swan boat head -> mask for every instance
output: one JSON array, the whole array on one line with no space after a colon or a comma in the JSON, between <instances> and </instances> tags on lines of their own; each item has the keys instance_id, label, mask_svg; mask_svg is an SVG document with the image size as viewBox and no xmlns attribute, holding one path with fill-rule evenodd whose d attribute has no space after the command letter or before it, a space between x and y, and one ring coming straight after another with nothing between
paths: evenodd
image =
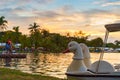
<instances>
[{"instance_id":1,"label":"swan boat head","mask_svg":"<svg viewBox=\"0 0 120 80\"><path fill-rule=\"evenodd\" d=\"M80 44L75 41L71 41L70 43L69 41L68 47L69 48L65 50L64 53L71 52L75 53L74 54L73 60L74 59L83 59L84 61L85 66L88 68L90 68L91 64L90 57L89 49L86 44L82 43L80 43Z\"/></svg>"},{"instance_id":2,"label":"swan boat head","mask_svg":"<svg viewBox=\"0 0 120 80\"><path fill-rule=\"evenodd\" d=\"M67 49L62 53L73 52L74 53L73 60L71 64L69 66L67 70L67 72L68 72L71 73L69 72L75 73L82 72L86 72L87 70L87 68L84 63L84 59L83 61L84 57L83 54L82 49L79 44L80 43L74 42L76 41L72 41L71 42L70 41L68 45L68 49Z\"/></svg>"},{"instance_id":3,"label":"swan boat head","mask_svg":"<svg viewBox=\"0 0 120 80\"><path fill-rule=\"evenodd\" d=\"M83 60L84 57L83 56L82 49L79 44L80 43L74 42L76 41L72 41L68 43L68 49L67 49L62 53L73 52L74 54L74 55L73 59L77 59L80 60L78 59Z\"/></svg>"}]
</instances>

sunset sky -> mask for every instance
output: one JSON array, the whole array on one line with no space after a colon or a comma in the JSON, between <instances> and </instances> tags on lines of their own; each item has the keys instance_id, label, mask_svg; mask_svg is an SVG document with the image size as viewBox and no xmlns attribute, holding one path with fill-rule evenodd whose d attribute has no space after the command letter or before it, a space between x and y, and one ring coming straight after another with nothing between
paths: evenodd
<instances>
[{"instance_id":1,"label":"sunset sky","mask_svg":"<svg viewBox=\"0 0 120 80\"><path fill-rule=\"evenodd\" d=\"M15 26L20 26L20 31L25 34L28 34L29 30L27 29L30 27L29 24L33 24L35 22L42 26L41 28L43 28L47 29L51 32L64 34L68 32L69 32L72 34L75 32L82 30L84 32L91 35L90 38L101 37L103 38L105 31L104 25L106 24L115 23L119 23L120 21L120 0L0 0L0 16L5 16L5 18L8 22L8 30L13 30L11 29ZM119 33L112 33L109 41L120 40Z\"/></svg>"}]
</instances>

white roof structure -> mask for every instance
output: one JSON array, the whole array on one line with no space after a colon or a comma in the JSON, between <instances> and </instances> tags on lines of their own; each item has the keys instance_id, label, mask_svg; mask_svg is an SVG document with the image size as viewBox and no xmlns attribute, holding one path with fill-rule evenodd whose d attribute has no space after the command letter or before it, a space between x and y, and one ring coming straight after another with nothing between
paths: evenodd
<instances>
[{"instance_id":1,"label":"white roof structure","mask_svg":"<svg viewBox=\"0 0 120 80\"><path fill-rule=\"evenodd\" d=\"M7 44L5 43L0 43L0 46L5 46Z\"/></svg>"},{"instance_id":2,"label":"white roof structure","mask_svg":"<svg viewBox=\"0 0 120 80\"><path fill-rule=\"evenodd\" d=\"M105 25L106 30L110 32L113 32L120 31L120 23L117 23L113 24L109 24Z\"/></svg>"}]
</instances>

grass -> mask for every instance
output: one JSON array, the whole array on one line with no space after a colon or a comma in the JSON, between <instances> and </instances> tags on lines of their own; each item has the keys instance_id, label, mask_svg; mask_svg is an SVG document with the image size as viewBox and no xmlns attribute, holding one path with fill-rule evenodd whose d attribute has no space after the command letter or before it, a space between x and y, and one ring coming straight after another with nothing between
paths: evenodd
<instances>
[{"instance_id":1,"label":"grass","mask_svg":"<svg viewBox=\"0 0 120 80\"><path fill-rule=\"evenodd\" d=\"M0 80L64 80L66 79L61 79L47 76L36 75L34 74L35 75L32 74L24 73L18 70L14 70L6 68L0 68Z\"/></svg>"}]
</instances>

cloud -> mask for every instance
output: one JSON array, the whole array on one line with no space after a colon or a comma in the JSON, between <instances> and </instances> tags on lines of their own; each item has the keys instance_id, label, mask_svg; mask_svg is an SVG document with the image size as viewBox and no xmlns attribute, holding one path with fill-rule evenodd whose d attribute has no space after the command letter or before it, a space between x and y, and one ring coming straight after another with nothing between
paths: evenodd
<instances>
[{"instance_id":1,"label":"cloud","mask_svg":"<svg viewBox=\"0 0 120 80\"><path fill-rule=\"evenodd\" d=\"M36 2L44 4L50 3L54 1L55 0L36 0ZM34 1L35 0L33 0L33 1Z\"/></svg>"},{"instance_id":2,"label":"cloud","mask_svg":"<svg viewBox=\"0 0 120 80\"><path fill-rule=\"evenodd\" d=\"M55 0L35 0L37 1L29 0L24 0L16 2L13 4L12 2L16 1L14 0L6 0L8 1L6 4L4 0L2 1L4 2L0 3L1 8L0 6L0 15L3 15L8 20L9 24L9 29L12 29L13 26L20 26L20 31L21 31L26 34L27 34L29 30L28 31L29 24L33 24L31 23L36 22L40 25L42 25L42 28L46 28L47 29L51 32L62 33L71 32L73 33L77 31L81 30L86 33L93 35L91 36L96 36L96 35L100 36L102 34L103 37L103 33L105 30L104 25L107 24L116 22L120 22L120 13L117 11L120 11L118 8L114 10L112 8L112 12L108 10L98 9L92 9L85 11L79 11L74 9L74 6L70 5L65 5L50 9L43 9L45 8L41 5L46 4L48 4L54 1ZM98 4L103 4L103 2L98 2L100 3L95 3ZM3 5L2 4L8 5L5 8ZM103 0L102 0L102 1L106 2ZM45 6L47 6L47 5L43 5ZM107 1L106 3L108 3Z\"/></svg>"},{"instance_id":3,"label":"cloud","mask_svg":"<svg viewBox=\"0 0 120 80\"><path fill-rule=\"evenodd\" d=\"M120 20L119 21L120 17L120 14L116 14L108 11L100 10L91 10L83 12L75 12L69 13L65 11L60 9L61 10L42 11L28 12L24 12L24 11L20 13L28 13L34 16L20 16L18 17L22 17L17 20L21 22L23 20L28 22L25 23L30 23L35 21L36 22L39 24L44 26L44 28L46 28L50 30L52 32L57 32L64 33L66 31L74 31L83 30L87 32L91 33L91 31L95 30L93 29L99 30L99 34L101 32L102 34L104 27L104 25L110 23L119 22ZM92 32L95 33L97 32ZM89 32L88 30L89 28Z\"/></svg>"},{"instance_id":4,"label":"cloud","mask_svg":"<svg viewBox=\"0 0 120 80\"><path fill-rule=\"evenodd\" d=\"M116 1L118 2L109 2L101 5L104 7L107 6L120 6L120 1Z\"/></svg>"},{"instance_id":5,"label":"cloud","mask_svg":"<svg viewBox=\"0 0 120 80\"><path fill-rule=\"evenodd\" d=\"M40 4L47 4L47 3L50 3L53 2L54 0L17 0L17 1L16 0L1 0L1 3L0 4L10 4L13 3L13 5L16 5L14 3L19 3L19 4L26 4L26 3L35 2ZM13 2L15 2L13 3Z\"/></svg>"},{"instance_id":6,"label":"cloud","mask_svg":"<svg viewBox=\"0 0 120 80\"><path fill-rule=\"evenodd\" d=\"M33 12L36 12L40 9L42 8L38 8L44 5L45 7L45 5L50 3L54 1L55 0L17 0L19 1L13 0L1 0L0 5L0 15L2 15L8 17L14 15L13 18L14 16L19 17L26 17L24 16L29 17L30 15L30 17L38 15L37 14Z\"/></svg>"},{"instance_id":7,"label":"cloud","mask_svg":"<svg viewBox=\"0 0 120 80\"><path fill-rule=\"evenodd\" d=\"M16 9L14 8L19 8L23 7L27 9L34 9L39 7L37 6L41 7L40 6L48 4L54 1L55 0L16 0L18 1L14 0L1 0L0 5L0 9L9 8Z\"/></svg>"},{"instance_id":8,"label":"cloud","mask_svg":"<svg viewBox=\"0 0 120 80\"><path fill-rule=\"evenodd\" d=\"M100 1L96 1L92 2L95 4L103 6L101 7L113 6L119 6L120 5L120 1L116 0L98 0Z\"/></svg>"}]
</instances>

